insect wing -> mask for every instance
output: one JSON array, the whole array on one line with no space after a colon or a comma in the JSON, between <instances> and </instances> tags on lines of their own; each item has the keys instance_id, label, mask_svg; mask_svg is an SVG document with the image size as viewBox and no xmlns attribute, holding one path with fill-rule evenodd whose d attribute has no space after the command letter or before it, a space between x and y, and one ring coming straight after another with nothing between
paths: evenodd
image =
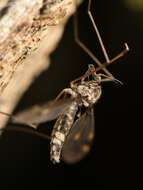
<instances>
[{"instance_id":1,"label":"insect wing","mask_svg":"<svg viewBox=\"0 0 143 190\"><path fill-rule=\"evenodd\" d=\"M68 135L62 150L62 159L66 162L71 164L80 161L89 151L93 140L94 134L94 113L93 108L89 108L80 118L76 120L73 126L70 131L69 135Z\"/></svg>"},{"instance_id":2,"label":"insect wing","mask_svg":"<svg viewBox=\"0 0 143 190\"><path fill-rule=\"evenodd\" d=\"M64 112L65 109L71 104L72 100L70 99L62 99L64 100L53 101L46 103L43 105L35 105L31 107L30 108L25 110L18 113L12 117L12 121L13 123L26 124L30 126L33 124L37 125L44 122L56 119L59 115L60 113Z\"/></svg>"}]
</instances>

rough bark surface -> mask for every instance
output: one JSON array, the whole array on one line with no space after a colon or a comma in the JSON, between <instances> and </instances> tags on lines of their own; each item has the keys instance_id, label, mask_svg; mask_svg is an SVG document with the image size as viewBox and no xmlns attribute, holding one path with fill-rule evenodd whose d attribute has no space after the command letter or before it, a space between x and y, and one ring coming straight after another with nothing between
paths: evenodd
<instances>
[{"instance_id":1,"label":"rough bark surface","mask_svg":"<svg viewBox=\"0 0 143 190\"><path fill-rule=\"evenodd\" d=\"M74 9L74 5L72 0L0 0L0 110L9 113L11 113L17 103L22 95L26 90L34 79L37 76L45 69L48 67L49 63L48 55L54 50L58 43L62 35L67 18L73 13ZM0 128L4 127L8 118L4 115L0 115Z\"/></svg>"}]
</instances>

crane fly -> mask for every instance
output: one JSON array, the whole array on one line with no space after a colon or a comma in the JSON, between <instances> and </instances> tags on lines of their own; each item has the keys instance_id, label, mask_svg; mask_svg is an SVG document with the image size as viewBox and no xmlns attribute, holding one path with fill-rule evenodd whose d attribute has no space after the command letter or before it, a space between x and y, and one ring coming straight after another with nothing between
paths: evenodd
<instances>
[{"instance_id":1,"label":"crane fly","mask_svg":"<svg viewBox=\"0 0 143 190\"><path fill-rule=\"evenodd\" d=\"M76 79L70 82L70 87L62 90L55 100L52 101L40 106L33 106L26 110L22 111L14 116L6 114L11 117L11 122L21 124L25 124L35 129L37 129L39 124L45 122L52 120L57 119L53 128L52 133L50 139L50 158L53 163L59 163L61 158L68 163L74 163L80 161L89 151L93 141L94 135L94 106L100 98L102 92L101 83L109 81L120 82L107 70L106 66L116 62L120 58L124 56L129 50L128 46L125 42L125 46L124 50L112 59L110 60L106 50L95 22L91 13L91 0L88 0L88 9L87 11L93 27L95 31L97 36L103 53L105 58L105 63L101 63L89 49L81 42L79 38L78 31L77 12L75 13L74 20L74 34L75 40L80 47L89 55L98 66L96 68L93 64L89 64L87 71L83 75ZM45 136L41 134L41 137L49 138L45 135ZM97 73L102 70L105 73ZM40 133L36 131L35 134L40 135ZM2 112L0 113L7 114Z\"/></svg>"}]
</instances>

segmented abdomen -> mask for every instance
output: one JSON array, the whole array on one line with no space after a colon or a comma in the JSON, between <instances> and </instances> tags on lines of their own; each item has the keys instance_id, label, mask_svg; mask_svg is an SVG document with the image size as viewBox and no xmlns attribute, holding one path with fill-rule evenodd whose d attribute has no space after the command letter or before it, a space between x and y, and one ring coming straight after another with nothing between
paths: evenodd
<instances>
[{"instance_id":1,"label":"segmented abdomen","mask_svg":"<svg viewBox=\"0 0 143 190\"><path fill-rule=\"evenodd\" d=\"M71 128L74 121L75 116L78 109L78 105L76 101L73 101L66 110L65 113L62 113L57 120L55 124L52 132L51 147L50 155L51 159L54 163L56 163L60 162L61 151L66 137L68 134Z\"/></svg>"}]
</instances>

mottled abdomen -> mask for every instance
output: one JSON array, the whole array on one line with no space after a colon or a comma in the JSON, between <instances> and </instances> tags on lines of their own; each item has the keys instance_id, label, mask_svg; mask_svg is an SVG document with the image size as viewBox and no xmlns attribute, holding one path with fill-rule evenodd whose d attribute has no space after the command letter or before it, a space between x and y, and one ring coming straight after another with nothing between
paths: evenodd
<instances>
[{"instance_id":1,"label":"mottled abdomen","mask_svg":"<svg viewBox=\"0 0 143 190\"><path fill-rule=\"evenodd\" d=\"M52 132L51 147L50 155L51 159L54 163L59 163L60 161L61 152L65 139L69 132L73 124L76 113L78 109L78 105L76 101L73 101L66 110L65 113L62 113L57 120L55 124Z\"/></svg>"}]
</instances>

